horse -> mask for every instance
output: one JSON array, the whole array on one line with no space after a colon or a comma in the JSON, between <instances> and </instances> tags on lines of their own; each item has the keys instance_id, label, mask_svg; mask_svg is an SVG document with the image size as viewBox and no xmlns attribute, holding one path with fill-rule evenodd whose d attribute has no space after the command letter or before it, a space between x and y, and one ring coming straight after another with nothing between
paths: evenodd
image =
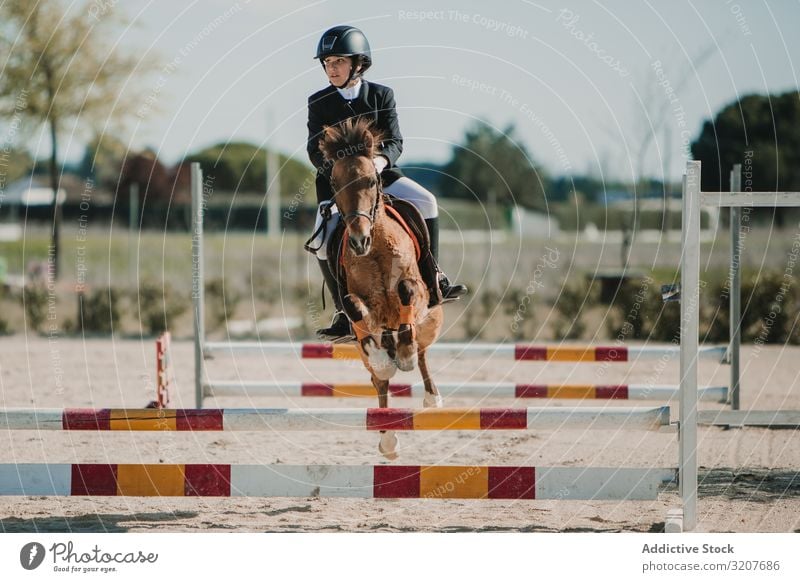
<instances>
[{"instance_id":1,"label":"horse","mask_svg":"<svg viewBox=\"0 0 800 582\"><path fill-rule=\"evenodd\" d=\"M442 305L429 306L429 293L418 268L415 244L408 232L387 213L379 175L372 160L378 153L382 134L374 130L369 120L350 120L325 128L319 145L327 164L331 165L331 182L334 192L334 199L344 224L346 242L342 258L347 281L347 293L342 299L343 309L350 320L356 337L357 349L377 391L379 408L387 408L389 381L398 370L411 371L418 367L424 384L424 407L442 407L442 399L431 377L426 359L426 350L439 336L443 322ZM394 431L382 431L378 450L389 460L397 458L398 439Z\"/></svg>"}]
</instances>

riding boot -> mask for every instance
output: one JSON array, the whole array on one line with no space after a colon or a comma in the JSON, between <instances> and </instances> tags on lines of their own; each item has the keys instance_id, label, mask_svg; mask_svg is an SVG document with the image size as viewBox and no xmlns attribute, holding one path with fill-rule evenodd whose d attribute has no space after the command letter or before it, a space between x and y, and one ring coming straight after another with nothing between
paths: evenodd
<instances>
[{"instance_id":1,"label":"riding boot","mask_svg":"<svg viewBox=\"0 0 800 582\"><path fill-rule=\"evenodd\" d=\"M443 303L456 300L467 294L468 290L466 286L462 284L451 284L449 280L439 266L438 281ZM438 266L439 252L439 219L438 218L425 219L425 223L428 229L431 252Z\"/></svg>"},{"instance_id":2,"label":"riding boot","mask_svg":"<svg viewBox=\"0 0 800 582\"><path fill-rule=\"evenodd\" d=\"M316 335L320 339L336 343L350 341L354 339L349 320L342 308L342 296L338 280L332 272L327 260L318 259L318 263L326 285L330 292L335 306L335 310L331 324L329 327L316 330Z\"/></svg>"}]
</instances>

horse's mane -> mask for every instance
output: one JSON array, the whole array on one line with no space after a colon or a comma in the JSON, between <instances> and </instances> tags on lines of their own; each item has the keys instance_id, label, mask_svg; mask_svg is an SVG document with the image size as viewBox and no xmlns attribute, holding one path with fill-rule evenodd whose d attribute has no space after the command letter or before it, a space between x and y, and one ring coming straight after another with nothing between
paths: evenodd
<instances>
[{"instance_id":1,"label":"horse's mane","mask_svg":"<svg viewBox=\"0 0 800 582\"><path fill-rule=\"evenodd\" d=\"M371 159L377 155L378 146L382 138L382 133L373 129L371 121L366 119L348 119L338 124L325 127L319 143L320 148L326 160L334 162L345 157L356 156L365 156Z\"/></svg>"}]
</instances>

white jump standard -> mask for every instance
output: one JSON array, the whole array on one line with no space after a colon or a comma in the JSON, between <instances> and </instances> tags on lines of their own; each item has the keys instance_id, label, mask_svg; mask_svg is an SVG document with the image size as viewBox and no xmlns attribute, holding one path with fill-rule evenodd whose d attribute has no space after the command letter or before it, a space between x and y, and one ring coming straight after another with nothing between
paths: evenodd
<instances>
[{"instance_id":1,"label":"white jump standard","mask_svg":"<svg viewBox=\"0 0 800 582\"><path fill-rule=\"evenodd\" d=\"M683 184L682 224L681 291L681 334L679 432L679 482L682 505L679 511L667 519L667 531L695 529L697 520L697 483L698 463L697 459L698 389L697 361L699 356L700 240L700 205L719 207L759 207L800 206L800 192L745 192L735 191L735 187L740 184L739 179L731 180L732 192L701 192L701 162L689 160ZM734 408L738 407L738 348L739 338L738 333L732 333L731 350L735 364L732 374L732 386L735 391L732 398ZM738 264L733 269L733 287L731 297L739 295ZM732 314L732 326L738 328L739 312ZM738 214L732 214L733 228L738 228ZM739 307L738 298L730 304L732 308ZM732 236L732 243L737 244L738 236ZM732 252L732 258L739 249L734 248Z\"/></svg>"}]
</instances>

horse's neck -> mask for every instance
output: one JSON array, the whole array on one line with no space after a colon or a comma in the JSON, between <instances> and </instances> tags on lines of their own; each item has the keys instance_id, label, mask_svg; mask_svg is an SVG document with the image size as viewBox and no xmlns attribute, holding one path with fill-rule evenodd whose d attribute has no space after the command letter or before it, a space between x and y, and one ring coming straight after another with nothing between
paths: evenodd
<instances>
[{"instance_id":1,"label":"horse's neck","mask_svg":"<svg viewBox=\"0 0 800 582\"><path fill-rule=\"evenodd\" d=\"M398 237L402 239L405 233L402 228L387 211L385 203L381 202L376 209L375 218L373 225L373 240L375 245L383 252L387 249L392 249L396 248L398 241Z\"/></svg>"},{"instance_id":2,"label":"horse's neck","mask_svg":"<svg viewBox=\"0 0 800 582\"><path fill-rule=\"evenodd\" d=\"M389 218L388 213L387 215L385 204L381 195L375 210L374 227L378 227L383 228Z\"/></svg>"}]
</instances>

